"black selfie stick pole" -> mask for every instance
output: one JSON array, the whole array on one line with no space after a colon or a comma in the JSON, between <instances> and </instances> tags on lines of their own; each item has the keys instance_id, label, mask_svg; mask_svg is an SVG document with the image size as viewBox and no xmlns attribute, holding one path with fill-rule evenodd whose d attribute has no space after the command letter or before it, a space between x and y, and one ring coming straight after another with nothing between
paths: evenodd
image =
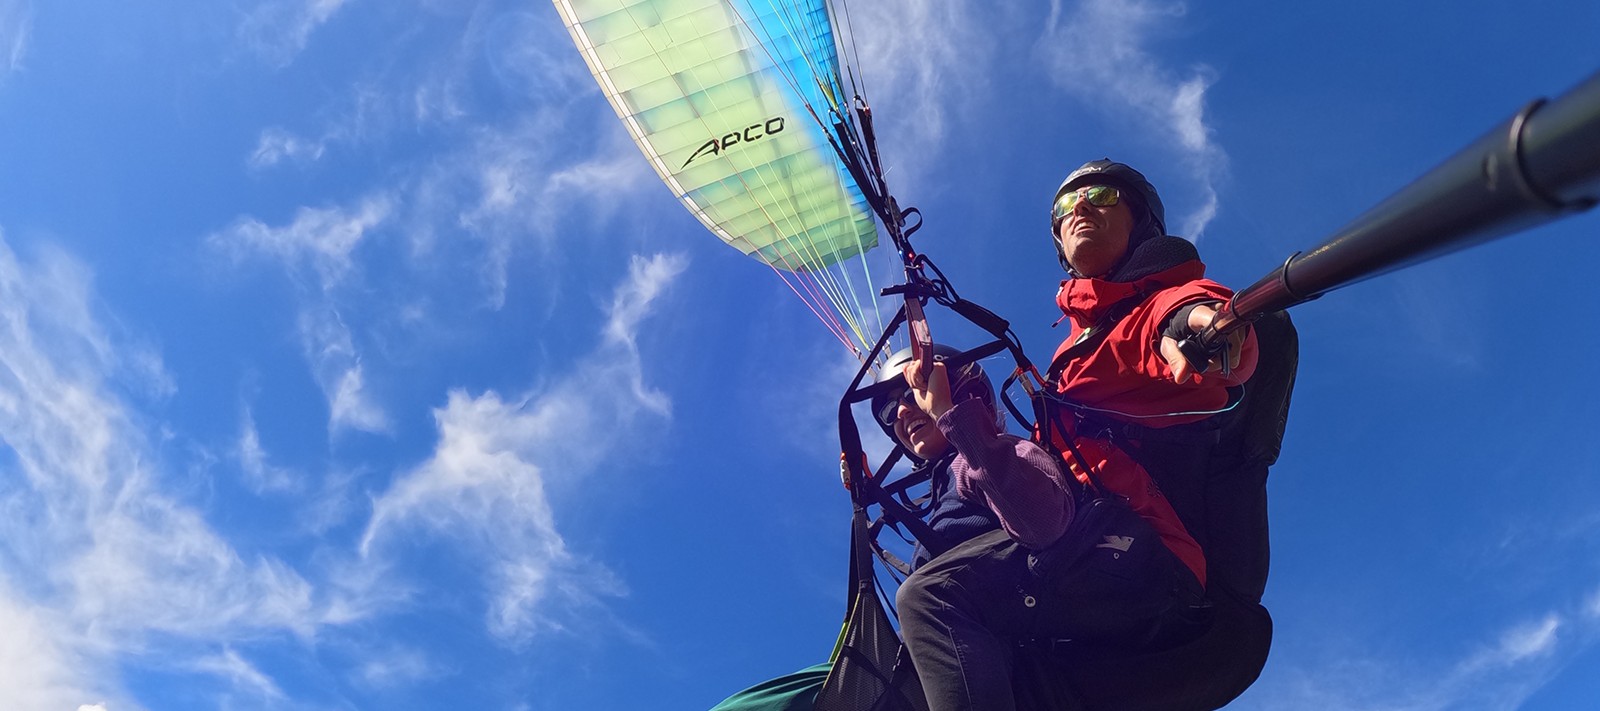
<instances>
[{"instance_id":1,"label":"black selfie stick pole","mask_svg":"<svg viewBox=\"0 0 1600 711\"><path fill-rule=\"evenodd\" d=\"M1207 330L1181 343L1187 358L1201 368L1221 346L1223 336L1264 314L1303 303L1335 289L1586 210L1600 201L1600 76L1599 72L1554 101L1536 100L1480 139L1362 215L1313 250L1292 255L1284 264L1230 299Z\"/></svg>"}]
</instances>

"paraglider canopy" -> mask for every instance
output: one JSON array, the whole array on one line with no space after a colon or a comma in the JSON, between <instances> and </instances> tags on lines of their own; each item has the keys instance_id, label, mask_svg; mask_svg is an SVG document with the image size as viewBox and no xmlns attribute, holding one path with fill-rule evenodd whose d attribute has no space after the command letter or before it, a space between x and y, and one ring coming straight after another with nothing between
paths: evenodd
<instances>
[{"instance_id":1,"label":"paraglider canopy","mask_svg":"<svg viewBox=\"0 0 1600 711\"><path fill-rule=\"evenodd\" d=\"M844 88L832 14L825 0L555 0L556 6L598 84L638 148L673 194L711 233L730 246L774 269L840 339L853 349L870 345L872 330L862 322L877 319L866 265L849 265L879 243L874 212L852 169L845 165L841 141L849 143L855 134Z\"/></svg>"}]
</instances>

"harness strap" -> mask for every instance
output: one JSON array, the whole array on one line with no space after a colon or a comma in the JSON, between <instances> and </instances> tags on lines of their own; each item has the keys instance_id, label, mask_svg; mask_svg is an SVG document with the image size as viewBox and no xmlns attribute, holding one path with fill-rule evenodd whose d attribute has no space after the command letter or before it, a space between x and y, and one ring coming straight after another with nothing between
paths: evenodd
<instances>
[{"instance_id":1,"label":"harness strap","mask_svg":"<svg viewBox=\"0 0 1600 711\"><path fill-rule=\"evenodd\" d=\"M1115 325L1128 315L1138 305L1147 299L1149 295L1140 291L1111 305L1097 322L1081 331L1077 340L1053 359L1046 374L1048 380L1055 381L1064 371L1068 363L1077 358L1094 350L1104 339Z\"/></svg>"},{"instance_id":2,"label":"harness strap","mask_svg":"<svg viewBox=\"0 0 1600 711\"><path fill-rule=\"evenodd\" d=\"M1078 428L1067 428L1061 418L1061 408L1042 391L1036 397L1043 401L1042 413L1046 419L1035 435L1048 452L1056 453L1058 459L1088 491L1079 493L1081 497L1087 497L1092 492L1094 496L1105 496L1111 493L1095 476L1095 469L1077 448L1072 435ZM1047 386L1057 379L1071 361L1094 350L1103 342L1114 325L1124 318L1149 296L1141 292L1122 299L1108 308L1097 322L1084 329L1073 344L1055 356L1047 372ZM1073 461L1067 461L1059 450L1050 443L1052 433L1064 444Z\"/></svg>"},{"instance_id":3,"label":"harness strap","mask_svg":"<svg viewBox=\"0 0 1600 711\"><path fill-rule=\"evenodd\" d=\"M1105 434L1115 441L1119 439L1140 442L1157 442L1173 444L1202 446L1216 444L1220 439L1221 424L1216 417L1210 416L1200 421L1165 427L1152 427L1105 417L1091 411L1080 411L1077 416L1080 422L1094 432ZM1211 414L1223 414L1233 410L1245 397L1245 389L1243 385L1228 387L1229 399L1226 405Z\"/></svg>"}]
</instances>

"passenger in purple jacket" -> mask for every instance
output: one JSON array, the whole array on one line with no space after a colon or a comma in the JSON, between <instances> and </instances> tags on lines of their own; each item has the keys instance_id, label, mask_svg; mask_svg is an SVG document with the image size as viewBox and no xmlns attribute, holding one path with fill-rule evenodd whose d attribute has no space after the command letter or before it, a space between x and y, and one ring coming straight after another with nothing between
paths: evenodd
<instances>
[{"instance_id":1,"label":"passenger in purple jacket","mask_svg":"<svg viewBox=\"0 0 1600 711\"><path fill-rule=\"evenodd\" d=\"M875 420L924 468L929 468L935 502L927 523L942 537L940 550L989 534L1032 548L1044 548L1060 537L1071 520L1073 501L1061 486L1061 474L1053 457L1033 442L1004 433L991 383L977 363L951 371L937 360L927 374L913 366L905 374L910 385L873 401ZM753 686L720 702L710 711L810 711L831 666L824 663ZM880 374L880 381L898 378L912 360L908 349L892 356ZM938 641L911 649L917 668L936 663L917 658L918 652L931 658L941 657ZM920 568L936 557L920 542L912 564ZM938 360L958 354L957 350L935 345ZM906 620L908 611L901 601L901 617ZM915 574L906 583L924 579Z\"/></svg>"},{"instance_id":2,"label":"passenger in purple jacket","mask_svg":"<svg viewBox=\"0 0 1600 711\"><path fill-rule=\"evenodd\" d=\"M929 472L934 503L928 522L940 539L928 550L919 544L912 574L900 586L896 598L902 636L932 711L1015 709L1012 662L1020 641L1064 639L1132 639L1154 628L1175 600L1177 562L1145 521L1124 507L1113 536L1101 538L1102 528L1074 526L1075 500L1055 458L1034 442L1004 432L991 383L976 364L953 369L938 361L956 351L935 346L935 362L923 369L905 351L890 358L885 378L892 379L903 369L907 387L874 402L876 418ZM1095 525L1106 522L1104 506Z\"/></svg>"},{"instance_id":3,"label":"passenger in purple jacket","mask_svg":"<svg viewBox=\"0 0 1600 711\"><path fill-rule=\"evenodd\" d=\"M1169 588L1167 581L1138 574L1145 564L1135 562L1127 587L1108 595L1104 587L1084 588L1078 576L1095 574L1082 565L1065 569L1050 553L1073 545L1085 532L1074 528L1075 501L1054 457L1032 441L1005 432L992 384L977 363L950 369L942 360L958 354L957 350L935 345L935 361L925 369L917 367L908 350L894 354L880 373L880 382L904 378L902 387L873 400L874 418L929 475L934 503L927 522L941 540L919 543L911 573L896 593L900 630L931 711L962 709L1001 711L1016 708L1011 685L1012 657L1020 640L1125 636L1152 623L1148 612L1133 611L1124 601L1144 599L1136 590ZM793 711L810 708L829 671L825 664L746 689L717 705L712 711ZM1130 511L1126 513L1148 548L1169 558L1149 570L1170 572L1179 566L1146 523Z\"/></svg>"},{"instance_id":4,"label":"passenger in purple jacket","mask_svg":"<svg viewBox=\"0 0 1600 711\"><path fill-rule=\"evenodd\" d=\"M957 354L956 350L936 345L936 359L925 374L906 349L891 357L879 380L892 379L903 371L908 387L874 401L874 411L881 426L926 467L932 467L930 475L934 505L927 521L949 547L995 528L1003 529L1014 541L1030 549L1041 550L1058 540L1072 519L1074 505L1055 459L1035 442L1003 432L1005 422L997 409L993 387L979 364L973 363L958 368L952 376L941 359ZM913 563L918 567L933 557L926 546L919 545Z\"/></svg>"}]
</instances>

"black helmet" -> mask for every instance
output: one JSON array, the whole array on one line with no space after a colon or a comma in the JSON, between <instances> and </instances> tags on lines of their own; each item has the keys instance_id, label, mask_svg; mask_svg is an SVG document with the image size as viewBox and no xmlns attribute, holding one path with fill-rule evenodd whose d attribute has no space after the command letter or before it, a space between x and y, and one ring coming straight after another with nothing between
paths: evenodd
<instances>
[{"instance_id":1,"label":"black helmet","mask_svg":"<svg viewBox=\"0 0 1600 711\"><path fill-rule=\"evenodd\" d=\"M1134 209L1135 224L1130 239L1130 249L1139 242L1149 237L1165 235L1164 206L1154 186L1141 173L1127 165L1105 158L1085 163L1068 175L1056 192L1052 202L1052 213L1055 202L1068 192L1088 185L1107 184L1131 194L1135 201L1144 206L1144 210ZM1052 218L1052 241L1055 245L1063 268L1072 271L1066 259L1058 238L1054 233L1057 226Z\"/></svg>"},{"instance_id":2,"label":"black helmet","mask_svg":"<svg viewBox=\"0 0 1600 711\"><path fill-rule=\"evenodd\" d=\"M979 363L973 362L949 373L951 401L956 404L969 399L979 399L995 416L997 431L1005 431L1005 422L998 409L992 383ZM871 403L874 419L890 438L897 441L893 430L899 404L907 391L902 379L901 387L874 397ZM909 347L893 353L879 370L876 382L881 383L900 378L904 369L913 359L913 349ZM932 344L934 362L942 362L960 355L963 351L941 344Z\"/></svg>"}]
</instances>

